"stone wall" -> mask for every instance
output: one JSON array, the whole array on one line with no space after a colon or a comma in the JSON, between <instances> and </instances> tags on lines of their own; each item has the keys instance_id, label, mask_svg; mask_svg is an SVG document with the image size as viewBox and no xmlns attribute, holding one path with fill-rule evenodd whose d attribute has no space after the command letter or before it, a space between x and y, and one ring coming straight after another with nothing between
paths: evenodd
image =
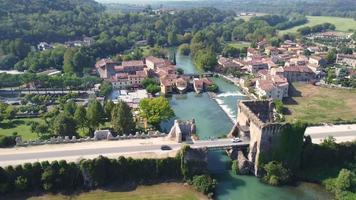
<instances>
[{"instance_id":1,"label":"stone wall","mask_svg":"<svg viewBox=\"0 0 356 200\"><path fill-rule=\"evenodd\" d=\"M53 137L48 140L39 140L27 141L23 142L20 136L16 138L16 146L23 146L21 147L29 146L33 146L51 144L63 144L74 143L87 142L105 140L113 141L116 140L140 139L145 139L161 137L165 137L168 135L167 134L159 132L160 131L149 131L147 134L143 133L136 132L135 134L113 136L110 132L106 132L106 136L101 133L100 132L100 136L95 136L95 134L93 138L88 137L86 138L76 138L74 135L71 139L67 136L63 137L59 136L57 137Z\"/></svg>"},{"instance_id":2,"label":"stone wall","mask_svg":"<svg viewBox=\"0 0 356 200\"><path fill-rule=\"evenodd\" d=\"M249 129L249 133L242 136L248 136L250 141L248 158L250 162L254 163L254 168L253 170L255 175L259 175L258 169L260 157L261 154L266 153L268 154L269 150L279 143L280 136L281 130L285 124L276 122L275 123L274 116L274 105L270 101L264 100L258 101L252 100L254 101L241 101L238 106L238 111L237 124L233 127L240 129L232 131L236 134L236 132L240 133L246 133L245 129Z\"/></svg>"}]
</instances>

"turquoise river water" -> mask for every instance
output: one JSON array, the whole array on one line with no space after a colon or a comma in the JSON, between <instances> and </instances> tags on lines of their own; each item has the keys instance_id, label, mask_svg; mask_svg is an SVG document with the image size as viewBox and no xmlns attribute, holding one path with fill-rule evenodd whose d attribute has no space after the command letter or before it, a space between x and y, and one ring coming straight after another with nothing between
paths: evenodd
<instances>
[{"instance_id":1,"label":"turquoise river water","mask_svg":"<svg viewBox=\"0 0 356 200\"><path fill-rule=\"evenodd\" d=\"M325 200L333 198L318 185L309 183L301 183L294 187L290 186L282 187L274 187L261 183L258 178L251 176L233 175L230 169L231 161L224 152L209 152L209 168L218 182L215 198L219 200L295 200L311 200L316 199ZM215 83L219 86L220 92L215 100L210 98L207 93L201 94L190 93L179 95L173 95L170 99L170 103L178 119L196 119L197 133L201 139L206 139L210 137L219 137L227 134L233 126L233 122L236 118L236 114L237 104L239 100L248 99L240 91L238 87L219 78L214 78ZM198 73L190 57L177 54L176 58L178 67L184 69L185 73ZM172 126L173 120L162 124L167 131Z\"/></svg>"}]
</instances>

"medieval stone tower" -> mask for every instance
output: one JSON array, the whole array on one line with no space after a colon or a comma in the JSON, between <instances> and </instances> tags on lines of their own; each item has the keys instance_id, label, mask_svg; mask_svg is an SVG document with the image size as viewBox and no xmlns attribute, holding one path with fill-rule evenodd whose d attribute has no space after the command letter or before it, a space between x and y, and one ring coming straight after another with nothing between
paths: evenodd
<instances>
[{"instance_id":1,"label":"medieval stone tower","mask_svg":"<svg viewBox=\"0 0 356 200\"><path fill-rule=\"evenodd\" d=\"M280 123L275 121L274 113L274 105L271 101L263 100L250 100L246 101L239 101L238 107L237 122L230 133L230 136L239 136L245 140L250 140L248 160L254 164L253 169L253 173L258 176L258 168L261 154L264 153L268 154L269 150L275 145L279 144L281 130L284 126L284 123Z\"/></svg>"}]
</instances>

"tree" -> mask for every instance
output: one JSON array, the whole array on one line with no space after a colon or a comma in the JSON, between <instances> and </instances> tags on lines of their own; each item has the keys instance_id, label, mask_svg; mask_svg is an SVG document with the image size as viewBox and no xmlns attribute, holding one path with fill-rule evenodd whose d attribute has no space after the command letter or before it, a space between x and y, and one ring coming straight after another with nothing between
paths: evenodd
<instances>
[{"instance_id":1,"label":"tree","mask_svg":"<svg viewBox=\"0 0 356 200\"><path fill-rule=\"evenodd\" d=\"M75 100L69 100L64 106L64 113L65 113L70 116L73 116L76 110L77 106L77 104L73 101Z\"/></svg>"},{"instance_id":2,"label":"tree","mask_svg":"<svg viewBox=\"0 0 356 200\"><path fill-rule=\"evenodd\" d=\"M77 136L76 129L76 121L71 117L64 113L60 113L54 120L52 126L53 131L55 135L63 136L67 136L71 137L73 136Z\"/></svg>"},{"instance_id":3,"label":"tree","mask_svg":"<svg viewBox=\"0 0 356 200\"><path fill-rule=\"evenodd\" d=\"M158 85L154 84L150 84L146 89L148 93L152 94L153 95L154 95L160 91L161 89Z\"/></svg>"},{"instance_id":4,"label":"tree","mask_svg":"<svg viewBox=\"0 0 356 200\"><path fill-rule=\"evenodd\" d=\"M98 128L100 124L102 124L105 120L105 114L103 108L101 104L98 100L94 99L89 102L88 111L87 109L87 114L88 126L90 130L90 134L92 134L93 131Z\"/></svg>"},{"instance_id":5,"label":"tree","mask_svg":"<svg viewBox=\"0 0 356 200\"><path fill-rule=\"evenodd\" d=\"M146 88L150 85L152 84L156 84L158 83L154 80L156 79L150 78L145 78L141 83L144 88Z\"/></svg>"},{"instance_id":6,"label":"tree","mask_svg":"<svg viewBox=\"0 0 356 200\"><path fill-rule=\"evenodd\" d=\"M347 169L341 169L337 178L336 181L335 185L337 190L342 191L350 191L355 185L356 187L356 178L355 173L354 173Z\"/></svg>"},{"instance_id":7,"label":"tree","mask_svg":"<svg viewBox=\"0 0 356 200\"><path fill-rule=\"evenodd\" d=\"M113 111L112 109L111 123L113 127L113 128L117 133L124 134L128 134L133 133L133 131L135 128L135 122L134 124L131 108L125 102L121 101L116 105L115 105Z\"/></svg>"},{"instance_id":8,"label":"tree","mask_svg":"<svg viewBox=\"0 0 356 200\"><path fill-rule=\"evenodd\" d=\"M28 182L27 178L20 176L16 178L15 182L15 186L17 190L22 191L23 191L27 189Z\"/></svg>"},{"instance_id":9,"label":"tree","mask_svg":"<svg viewBox=\"0 0 356 200\"><path fill-rule=\"evenodd\" d=\"M150 99L146 98L141 100L139 105L141 117L145 118L148 122L149 123L157 127L161 121L167 120L175 116L174 112L169 104L169 102L163 97L160 97L156 98L152 98Z\"/></svg>"},{"instance_id":10,"label":"tree","mask_svg":"<svg viewBox=\"0 0 356 200\"><path fill-rule=\"evenodd\" d=\"M167 40L169 45L172 46L174 46L178 44L178 40L177 35L175 32L172 31L168 33L168 40Z\"/></svg>"},{"instance_id":11,"label":"tree","mask_svg":"<svg viewBox=\"0 0 356 200\"><path fill-rule=\"evenodd\" d=\"M236 58L240 56L240 49L234 47L229 45L226 45L223 50L222 53L223 56L226 57L234 57Z\"/></svg>"},{"instance_id":12,"label":"tree","mask_svg":"<svg viewBox=\"0 0 356 200\"><path fill-rule=\"evenodd\" d=\"M105 101L104 104L104 108L105 114L109 121L110 120L111 120L112 109L113 111L115 105L113 102L113 101L109 100L110 101Z\"/></svg>"},{"instance_id":13,"label":"tree","mask_svg":"<svg viewBox=\"0 0 356 200\"><path fill-rule=\"evenodd\" d=\"M46 169L45 167L44 173L43 171L41 178L42 182L43 186L42 184L44 190L49 191L54 189L54 181L56 177L54 170L49 166Z\"/></svg>"},{"instance_id":14,"label":"tree","mask_svg":"<svg viewBox=\"0 0 356 200\"><path fill-rule=\"evenodd\" d=\"M63 68L64 72L67 73L74 73L75 71L75 67L73 61L73 59L75 52L72 48L67 48L67 49L64 55Z\"/></svg>"},{"instance_id":15,"label":"tree","mask_svg":"<svg viewBox=\"0 0 356 200\"><path fill-rule=\"evenodd\" d=\"M179 75L183 75L184 73L184 69L180 68L179 69L178 67L177 72Z\"/></svg>"},{"instance_id":16,"label":"tree","mask_svg":"<svg viewBox=\"0 0 356 200\"><path fill-rule=\"evenodd\" d=\"M87 124L86 111L86 110L84 106L78 106L75 111L74 116L75 122L76 120L77 127L82 129L83 133Z\"/></svg>"},{"instance_id":17,"label":"tree","mask_svg":"<svg viewBox=\"0 0 356 200\"><path fill-rule=\"evenodd\" d=\"M110 95L113 89L112 84L109 82L105 81L100 85L100 89L99 93L101 97L102 96L106 97Z\"/></svg>"},{"instance_id":18,"label":"tree","mask_svg":"<svg viewBox=\"0 0 356 200\"><path fill-rule=\"evenodd\" d=\"M333 64L335 62L336 58L337 50L335 49L331 49L327 54L325 60L326 58L327 63L329 64Z\"/></svg>"},{"instance_id":19,"label":"tree","mask_svg":"<svg viewBox=\"0 0 356 200\"><path fill-rule=\"evenodd\" d=\"M15 118L17 111L17 109L13 106L9 105L9 107L8 105L4 111L4 118L10 121Z\"/></svg>"},{"instance_id":20,"label":"tree","mask_svg":"<svg viewBox=\"0 0 356 200\"><path fill-rule=\"evenodd\" d=\"M197 67L203 70L207 71L211 71L217 64L217 59L215 53L210 50L199 50L196 54L194 58L195 63Z\"/></svg>"}]
</instances>

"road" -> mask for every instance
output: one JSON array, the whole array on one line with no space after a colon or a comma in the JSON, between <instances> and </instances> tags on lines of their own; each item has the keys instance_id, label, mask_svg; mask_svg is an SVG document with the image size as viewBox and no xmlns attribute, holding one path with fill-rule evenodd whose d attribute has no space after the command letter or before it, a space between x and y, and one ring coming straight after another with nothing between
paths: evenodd
<instances>
[{"instance_id":1,"label":"road","mask_svg":"<svg viewBox=\"0 0 356 200\"><path fill-rule=\"evenodd\" d=\"M28 162L60 160L75 161L85 158L88 159L94 158L100 155L116 158L122 155L130 155L147 153L160 154L164 154L168 156L167 151L163 151L160 149L163 144L169 145L172 149L172 151L177 151L181 148L182 144L177 143L158 138L152 139L125 140L117 141L106 141L82 143L54 145L47 145L28 147L23 147L4 149L0 150L0 166L15 165L22 164ZM193 144L190 144L192 148L212 147L236 145L239 146L247 146L248 142L233 143L228 139L218 139L220 140L206 141L197 141Z\"/></svg>"},{"instance_id":2,"label":"road","mask_svg":"<svg viewBox=\"0 0 356 200\"><path fill-rule=\"evenodd\" d=\"M305 135L310 135L312 139L313 143L321 143L326 137L331 136L335 138L337 142L341 142L352 141L356 140L356 124L348 124L346 125L328 125L322 126L308 127L305 132Z\"/></svg>"}]
</instances>

